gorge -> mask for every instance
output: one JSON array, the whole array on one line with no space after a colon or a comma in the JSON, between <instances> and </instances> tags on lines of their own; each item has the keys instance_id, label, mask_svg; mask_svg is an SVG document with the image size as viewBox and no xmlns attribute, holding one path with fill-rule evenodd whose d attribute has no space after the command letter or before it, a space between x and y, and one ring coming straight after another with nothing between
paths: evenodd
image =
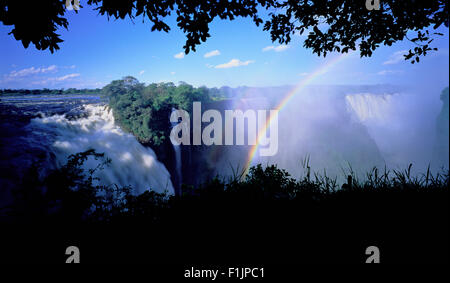
<instances>
[{"instance_id":1,"label":"gorge","mask_svg":"<svg viewBox=\"0 0 450 283\"><path fill-rule=\"evenodd\" d=\"M448 167L448 97L448 88L439 96L434 94L426 96L393 86L311 86L296 95L291 104L279 112L278 152L272 156L251 155L252 147L247 138L245 145L232 144L228 145L174 145L169 138L170 131L178 124L169 120L170 114L176 109L182 108L192 111L195 100L202 101L202 111L214 110L225 118L227 109L239 109L243 113L249 110L273 109L290 87L254 88L249 87L212 89L196 89L187 85L153 85L145 87L134 81L128 85L124 79L121 93L103 98L94 95L78 96L64 96L2 97L2 126L5 134L2 138L2 187L11 189L20 185L19 181L28 167L40 163L42 175L64 164L69 155L90 149L105 153L111 160L107 167L98 174L99 182L106 185L130 186L137 195L148 189L171 194L181 194L182 184L195 187L216 177L226 180L243 174L247 166L275 164L286 170L296 179L306 174L304 161L308 160L308 170L324 173L344 183L347 170L351 170L362 176L374 167L405 168L412 162L415 173L425 172L429 164L434 171ZM248 136L248 123L241 127L236 126L236 135ZM97 164L95 160L90 160L85 164L86 168L93 168ZM2 190L3 200L12 198L8 190ZM222 137L226 135L225 119L222 119ZM149 88L160 91L156 97ZM193 127L191 119L189 131L192 136ZM201 126L202 131L209 123L204 122ZM182 90L177 94L171 93Z\"/></svg>"}]
</instances>

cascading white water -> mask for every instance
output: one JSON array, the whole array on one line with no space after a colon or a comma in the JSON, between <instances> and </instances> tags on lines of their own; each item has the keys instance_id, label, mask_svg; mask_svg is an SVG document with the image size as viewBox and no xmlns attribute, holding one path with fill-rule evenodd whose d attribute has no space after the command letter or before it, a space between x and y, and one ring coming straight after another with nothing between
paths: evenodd
<instances>
[{"instance_id":1,"label":"cascading white water","mask_svg":"<svg viewBox=\"0 0 450 283\"><path fill-rule=\"evenodd\" d=\"M181 162L181 149L180 145L178 145L172 144L175 153L176 171L178 179L178 182L181 186L182 181L182 177L181 166L182 166ZM171 126L173 127L177 125L179 123L173 122L171 122ZM172 108L172 112L177 110L174 108Z\"/></svg>"},{"instance_id":2,"label":"cascading white water","mask_svg":"<svg viewBox=\"0 0 450 283\"><path fill-rule=\"evenodd\" d=\"M88 117L70 120L63 115L55 115L48 117L36 118L31 121L30 126L34 132L42 132L52 136L54 140L51 150L55 152L57 167L67 163L67 157L72 154L92 149L99 153L105 153L106 157L111 158L111 163L96 174L101 184L106 185L130 186L137 195L148 189L160 192L174 193L169 173L162 163L158 162L153 150L140 144L133 135L124 132L114 122L113 112L107 106L93 105L86 105L85 108L88 113ZM99 162L93 159L89 159L84 164L85 168L93 168Z\"/></svg>"},{"instance_id":3,"label":"cascading white water","mask_svg":"<svg viewBox=\"0 0 450 283\"><path fill-rule=\"evenodd\" d=\"M392 107L392 103L393 95L391 94L375 95L368 93L360 94L349 95L345 96L347 105L350 111L354 113L357 117L359 121L374 120L381 122L385 122L384 120L389 118L391 111L393 111Z\"/></svg>"},{"instance_id":4,"label":"cascading white water","mask_svg":"<svg viewBox=\"0 0 450 283\"><path fill-rule=\"evenodd\" d=\"M433 146L435 134L435 123L437 115L439 112L439 100L435 95L427 94L402 93L388 94L379 94L361 93L357 94L350 94L345 97L347 108L356 120L364 125L367 129L370 135L375 140L389 168L406 168L409 163L413 163L415 169L424 172L432 159L431 152Z\"/></svg>"},{"instance_id":5,"label":"cascading white water","mask_svg":"<svg viewBox=\"0 0 450 283\"><path fill-rule=\"evenodd\" d=\"M278 134L279 147L277 155L257 160L263 164L276 164L298 179L302 174L301 161L308 157L313 172L326 172L328 176L337 177L344 176L349 166L362 178L375 166L382 169L386 164L388 169L405 169L412 162L413 173L425 173L428 165L432 160L432 151L436 134L436 118L442 107L439 94L419 92L421 90L399 89L386 91L368 87L355 88L347 87L318 87L305 89L291 98L279 113Z\"/></svg>"}]
</instances>

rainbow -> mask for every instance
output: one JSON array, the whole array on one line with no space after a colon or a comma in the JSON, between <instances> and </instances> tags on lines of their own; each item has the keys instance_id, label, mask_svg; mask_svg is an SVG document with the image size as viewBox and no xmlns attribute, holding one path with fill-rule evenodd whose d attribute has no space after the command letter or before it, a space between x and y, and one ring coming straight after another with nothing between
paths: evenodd
<instances>
[{"instance_id":1,"label":"rainbow","mask_svg":"<svg viewBox=\"0 0 450 283\"><path fill-rule=\"evenodd\" d=\"M285 107L289 100L299 93L316 78L321 75L325 73L334 66L346 58L353 53L349 52L350 53L345 53L335 57L304 78L294 87L286 94L276 107L275 110L281 111ZM249 170L258 151L259 146L261 138L266 135L268 131L273 120L274 115L267 119L266 124L262 127L260 129L257 136L257 140L256 144L252 146L250 151L248 155L245 170L243 176L244 177L247 175Z\"/></svg>"}]
</instances>

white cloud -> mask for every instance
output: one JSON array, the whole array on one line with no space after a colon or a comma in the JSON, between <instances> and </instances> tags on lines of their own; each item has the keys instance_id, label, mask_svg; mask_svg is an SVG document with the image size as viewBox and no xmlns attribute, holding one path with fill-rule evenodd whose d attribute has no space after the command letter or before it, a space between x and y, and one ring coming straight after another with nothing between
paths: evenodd
<instances>
[{"instance_id":1,"label":"white cloud","mask_svg":"<svg viewBox=\"0 0 450 283\"><path fill-rule=\"evenodd\" d=\"M53 72L57 71L57 66L55 65L51 65L51 66L46 67L48 68L41 68L41 73L46 73Z\"/></svg>"},{"instance_id":2,"label":"white cloud","mask_svg":"<svg viewBox=\"0 0 450 283\"><path fill-rule=\"evenodd\" d=\"M19 70L14 70L7 74L3 74L3 79L0 80L0 82L4 83L7 82L16 82L23 81L25 80L30 81L30 77L35 77L41 74L52 73L57 72L59 68L55 65L51 65L47 67L32 67Z\"/></svg>"},{"instance_id":3,"label":"white cloud","mask_svg":"<svg viewBox=\"0 0 450 283\"><path fill-rule=\"evenodd\" d=\"M144 74L145 70L141 70L139 73L139 75L140 75Z\"/></svg>"},{"instance_id":4,"label":"white cloud","mask_svg":"<svg viewBox=\"0 0 450 283\"><path fill-rule=\"evenodd\" d=\"M74 74L69 74L61 77L57 77L56 80L58 81L62 81L73 78L80 76L80 74L78 73L72 73Z\"/></svg>"},{"instance_id":5,"label":"white cloud","mask_svg":"<svg viewBox=\"0 0 450 283\"><path fill-rule=\"evenodd\" d=\"M405 55L407 52L407 50L401 50L399 51L398 51L389 56L388 60L384 62L383 61L383 65L397 64L405 59L403 55Z\"/></svg>"},{"instance_id":6,"label":"white cloud","mask_svg":"<svg viewBox=\"0 0 450 283\"><path fill-rule=\"evenodd\" d=\"M381 75L397 74L403 73L401 72L403 71L396 70L383 70L379 72L376 74Z\"/></svg>"},{"instance_id":7,"label":"white cloud","mask_svg":"<svg viewBox=\"0 0 450 283\"><path fill-rule=\"evenodd\" d=\"M263 52L272 51L272 50L276 52L281 52L286 50L291 46L285 45L279 45L277 46L268 46L262 49Z\"/></svg>"},{"instance_id":8,"label":"white cloud","mask_svg":"<svg viewBox=\"0 0 450 283\"><path fill-rule=\"evenodd\" d=\"M176 54L175 53L174 58L179 59L180 59L184 58L185 54L184 52L181 52Z\"/></svg>"},{"instance_id":9,"label":"white cloud","mask_svg":"<svg viewBox=\"0 0 450 283\"><path fill-rule=\"evenodd\" d=\"M169 74L174 75L176 74L176 72L172 72Z\"/></svg>"},{"instance_id":10,"label":"white cloud","mask_svg":"<svg viewBox=\"0 0 450 283\"><path fill-rule=\"evenodd\" d=\"M73 78L79 77L81 75L78 73L74 73L70 74L58 77L50 77L40 80L36 81L32 81L31 84L36 85L54 85L58 83L70 80Z\"/></svg>"},{"instance_id":11,"label":"white cloud","mask_svg":"<svg viewBox=\"0 0 450 283\"><path fill-rule=\"evenodd\" d=\"M204 58L207 58L220 55L221 54L219 50L214 50L209 52L204 55Z\"/></svg>"},{"instance_id":12,"label":"white cloud","mask_svg":"<svg viewBox=\"0 0 450 283\"><path fill-rule=\"evenodd\" d=\"M28 76L34 74L38 73L40 72L40 68L31 67L29 68L24 69L17 71L13 71L7 76L12 78Z\"/></svg>"},{"instance_id":13,"label":"white cloud","mask_svg":"<svg viewBox=\"0 0 450 283\"><path fill-rule=\"evenodd\" d=\"M215 68L219 69L228 68L243 66L249 65L250 63L254 63L254 61L253 60L241 61L238 59L233 59L228 62L223 64L216 65Z\"/></svg>"},{"instance_id":14,"label":"white cloud","mask_svg":"<svg viewBox=\"0 0 450 283\"><path fill-rule=\"evenodd\" d=\"M298 74L300 75L298 76L306 76L310 74L307 72L303 72Z\"/></svg>"},{"instance_id":15,"label":"white cloud","mask_svg":"<svg viewBox=\"0 0 450 283\"><path fill-rule=\"evenodd\" d=\"M58 68L56 65L51 65L47 67L38 68L32 67L24 69L17 71L12 71L8 76L12 78L23 77L35 74L43 73L56 72Z\"/></svg>"},{"instance_id":16,"label":"white cloud","mask_svg":"<svg viewBox=\"0 0 450 283\"><path fill-rule=\"evenodd\" d=\"M81 76L80 75L79 73L74 73L70 74L58 77L50 77L43 81L46 82L50 82L52 81L57 82L64 81L77 77Z\"/></svg>"}]
</instances>

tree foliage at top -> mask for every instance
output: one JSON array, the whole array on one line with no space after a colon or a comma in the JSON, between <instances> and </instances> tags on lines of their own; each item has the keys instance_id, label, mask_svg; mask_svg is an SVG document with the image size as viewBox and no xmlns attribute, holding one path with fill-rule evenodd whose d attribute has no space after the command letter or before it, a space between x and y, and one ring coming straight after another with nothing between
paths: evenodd
<instances>
[{"instance_id":1,"label":"tree foliage at top","mask_svg":"<svg viewBox=\"0 0 450 283\"><path fill-rule=\"evenodd\" d=\"M374 10L368 11L363 1L353 0L335 0L331 1L321 0L307 1L309 0L298 1L286 0L274 5L280 12L271 13L271 19L265 23L264 29L270 31L272 40L282 43L290 43L291 35L297 33L303 34L307 30L311 30L304 42L304 46L320 56L335 51L345 53L351 50L359 50L361 57L370 57L375 49L382 44L389 46L396 42L406 39L412 42L415 46L405 55L405 59L413 58L412 63L419 62L419 57L426 55L428 51L438 49L429 47L435 36L443 34L435 32L430 32L430 27L435 30L442 25L449 26L448 1L442 0L380 0L380 10ZM416 35L410 39L409 31Z\"/></svg>"},{"instance_id":2,"label":"tree foliage at top","mask_svg":"<svg viewBox=\"0 0 450 283\"><path fill-rule=\"evenodd\" d=\"M361 56L370 56L381 45L391 45L397 41L408 40L414 45L404 57L418 63L420 57L435 49L431 44L435 37L443 34L432 31L443 25L449 26L448 1L444 0L380 0L380 9L368 11L364 0L196 0L163 0L159 1L141 0L125 0L121 1L105 0L88 0L87 5L95 6L99 14L109 18L120 19L141 17L148 20L152 23L151 31L169 31L170 27L163 19L169 16L176 15L177 26L186 34L185 53L196 50L196 46L210 37L209 26L214 19L233 20L238 17L250 17L257 26L264 23L264 30L269 31L272 40L281 43L290 43L292 34L305 34L304 47L309 48L316 54L325 56L332 51L345 53L351 50L359 50ZM68 28L68 22L65 17L67 0L51 0L31 1L24 5L21 1L3 0L0 3L0 21L5 25L14 26L10 33L27 48L31 41L38 50L50 49L51 53L60 48L59 44L63 41L57 33L59 27ZM264 10L269 11L269 18L263 20L261 15ZM410 39L411 33L416 34Z\"/></svg>"}]
</instances>

